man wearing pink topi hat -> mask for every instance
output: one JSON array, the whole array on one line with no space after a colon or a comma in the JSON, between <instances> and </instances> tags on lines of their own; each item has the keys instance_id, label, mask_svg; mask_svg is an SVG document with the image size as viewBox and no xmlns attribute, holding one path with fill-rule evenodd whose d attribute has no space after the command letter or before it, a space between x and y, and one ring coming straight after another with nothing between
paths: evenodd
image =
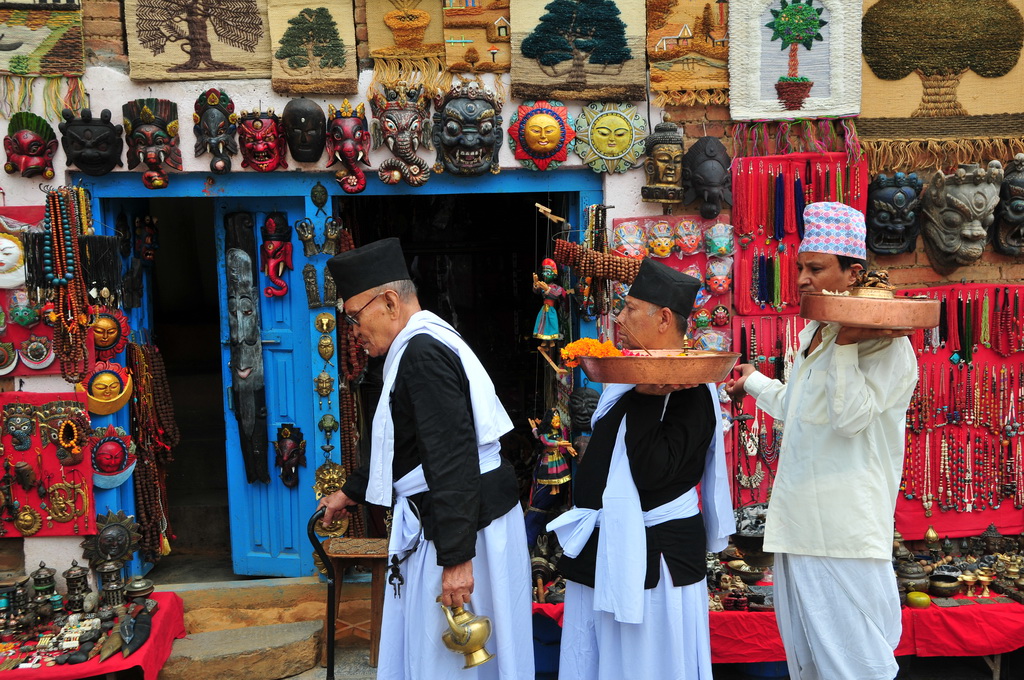
<instances>
[{"instance_id":1,"label":"man wearing pink topi hat","mask_svg":"<svg viewBox=\"0 0 1024 680\"><path fill-rule=\"evenodd\" d=\"M776 615L792 680L892 680L899 670L893 653L901 637L900 601L891 562L893 519L904 454L905 416L917 379L917 360L908 338L910 331L845 327L811 320L799 336L799 349L787 384L766 377L749 364L740 365L741 376L726 386L734 400L752 394L759 409L784 422L785 430L765 527L764 550L774 552ZM863 214L842 203L813 203L804 212L805 234L798 251L797 267L799 292L846 292L865 267L865 223Z\"/></svg>"}]
</instances>

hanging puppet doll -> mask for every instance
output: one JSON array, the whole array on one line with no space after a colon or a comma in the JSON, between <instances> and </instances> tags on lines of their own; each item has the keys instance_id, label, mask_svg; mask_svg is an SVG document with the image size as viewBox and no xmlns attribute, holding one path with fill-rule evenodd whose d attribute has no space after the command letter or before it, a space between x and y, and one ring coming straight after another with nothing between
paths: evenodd
<instances>
[{"instance_id":1,"label":"hanging puppet doll","mask_svg":"<svg viewBox=\"0 0 1024 680\"><path fill-rule=\"evenodd\" d=\"M576 457L576 451L566 438L566 433L562 426L561 417L557 409L552 408L547 411L542 419L528 419L532 428L533 435L539 442L541 449L533 476L533 484L526 516L526 522L528 545L533 545L540 534L544 533L544 528L551 515L560 506L568 503L568 494L560 493L564 486L567 490L571 477L569 466L565 453Z\"/></svg>"},{"instance_id":2,"label":"hanging puppet doll","mask_svg":"<svg viewBox=\"0 0 1024 680\"><path fill-rule=\"evenodd\" d=\"M547 258L542 261L540 278L535 272L533 276L533 290L544 297L543 306L537 315L533 333L534 338L541 340L540 348L543 352L550 347L554 347L556 341L563 337L559 327L557 303L567 295L567 291L555 282L558 273L556 264L553 259Z\"/></svg>"}]
</instances>

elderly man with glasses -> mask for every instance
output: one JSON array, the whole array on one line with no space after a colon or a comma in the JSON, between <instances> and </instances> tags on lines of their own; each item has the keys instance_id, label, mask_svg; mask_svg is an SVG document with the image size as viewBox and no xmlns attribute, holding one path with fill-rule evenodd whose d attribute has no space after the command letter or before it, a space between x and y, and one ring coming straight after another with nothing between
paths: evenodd
<instances>
[{"instance_id":1,"label":"elderly man with glasses","mask_svg":"<svg viewBox=\"0 0 1024 680\"><path fill-rule=\"evenodd\" d=\"M321 500L326 525L350 506L363 502L394 508L389 546L394 582L402 582L385 598L378 677L382 680L468 679L534 680L529 555L514 469L501 458L499 438L513 426L495 393L494 385L473 351L450 325L434 314L421 309L398 238L377 241L333 257L327 264L337 285L340 312L369 356L385 356L382 395L372 419L371 455L340 490ZM444 648L441 635L449 627L436 602L453 608L471 602L474 613L491 617L493 635L486 648L497 658L463 671L464 659Z\"/></svg>"}]
</instances>

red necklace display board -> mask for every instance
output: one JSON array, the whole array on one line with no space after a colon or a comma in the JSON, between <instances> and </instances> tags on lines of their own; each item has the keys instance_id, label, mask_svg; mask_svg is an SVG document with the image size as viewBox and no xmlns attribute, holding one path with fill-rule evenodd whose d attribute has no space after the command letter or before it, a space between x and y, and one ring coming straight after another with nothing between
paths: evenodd
<instances>
[{"instance_id":1,"label":"red necklace display board","mask_svg":"<svg viewBox=\"0 0 1024 680\"><path fill-rule=\"evenodd\" d=\"M158 592L148 596L159 604L152 618L152 626L149 638L137 651L125 659L120 652L101 662L97 656L80 664L49 666L42 664L37 668L18 668L3 672L3 680L76 680L108 674L112 677L115 672L141 667L143 680L157 680L160 671L170 655L174 640L184 638L187 634L183 618L183 600L174 592Z\"/></svg>"},{"instance_id":2,"label":"red necklace display board","mask_svg":"<svg viewBox=\"0 0 1024 680\"><path fill-rule=\"evenodd\" d=\"M0 509L0 526L4 534L30 536L65 536L95 534L95 527L91 519L95 514L92 484L92 462L82 448L91 430L85 403L81 395L74 393L40 393L9 392L0 394L0 409L4 415L0 441L2 447L3 467L0 488L3 497Z\"/></svg>"},{"instance_id":3,"label":"red necklace display board","mask_svg":"<svg viewBox=\"0 0 1024 680\"><path fill-rule=\"evenodd\" d=\"M906 539L921 540L930 525L943 537L978 536L992 523L1004 535L1024 533L1024 400L1024 320L1020 317L1024 286L980 285L952 285L900 292L905 295L927 295L944 301L940 326L916 333L911 339L918 354L919 381L908 412L906 453L901 495L896 506L896 526Z\"/></svg>"}]
</instances>

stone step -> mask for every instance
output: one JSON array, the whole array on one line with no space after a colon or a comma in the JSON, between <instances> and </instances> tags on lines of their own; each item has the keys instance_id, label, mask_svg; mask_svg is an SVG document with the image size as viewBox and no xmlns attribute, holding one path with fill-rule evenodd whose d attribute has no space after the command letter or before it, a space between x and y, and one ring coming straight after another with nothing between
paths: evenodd
<instances>
[{"instance_id":1,"label":"stone step","mask_svg":"<svg viewBox=\"0 0 1024 680\"><path fill-rule=\"evenodd\" d=\"M220 680L278 680L295 676L312 669L319 660L323 624L322 620L306 621L191 634L187 638L175 641L170 657L158 675L158 680L195 680L199 678L216 678Z\"/></svg>"},{"instance_id":2,"label":"stone step","mask_svg":"<svg viewBox=\"0 0 1024 680\"><path fill-rule=\"evenodd\" d=\"M308 602L316 602L326 607L328 585L317 577L255 579L202 583L161 584L156 591L173 591L183 598L185 614L198 609L235 609L292 608ZM355 600L370 600L370 582L358 582L342 584L342 596L344 601Z\"/></svg>"}]
</instances>

